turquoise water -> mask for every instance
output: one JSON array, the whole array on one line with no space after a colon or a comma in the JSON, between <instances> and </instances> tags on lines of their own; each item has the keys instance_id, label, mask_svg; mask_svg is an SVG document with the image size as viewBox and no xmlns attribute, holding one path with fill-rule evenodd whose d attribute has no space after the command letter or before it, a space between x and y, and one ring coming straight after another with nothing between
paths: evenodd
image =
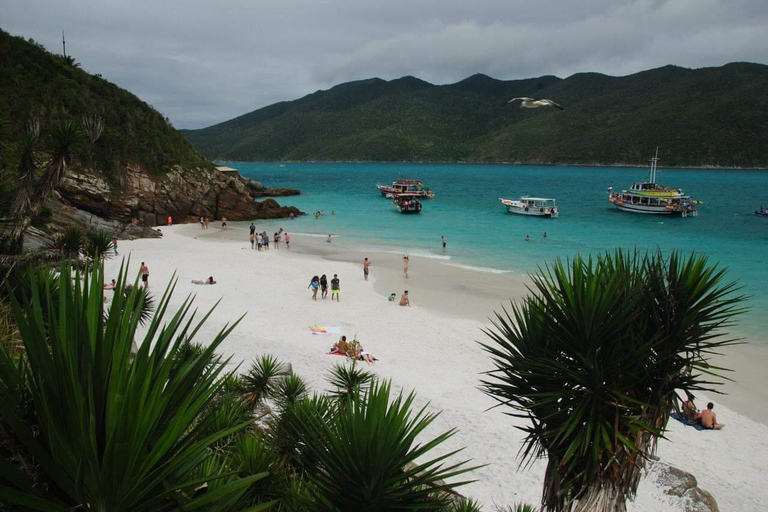
<instances>
[{"instance_id":1,"label":"turquoise water","mask_svg":"<svg viewBox=\"0 0 768 512\"><path fill-rule=\"evenodd\" d=\"M768 219L752 214L761 204L768 205L768 171L742 170L662 170L659 182L680 188L702 202L697 219L621 213L607 202L606 188L624 189L645 177L646 169L618 168L445 164L285 164L284 168L272 164L230 164L244 175L272 187L300 188L302 196L279 199L281 203L294 205L308 213L324 209L326 216L316 219L311 214L294 220L286 229L295 233L332 234L371 249L419 254L440 259L442 263L474 267L482 271L524 274L557 257L592 254L617 247L632 249L694 250L729 268L729 278L738 280L752 297L749 305L753 310L739 321L739 330L752 339L763 340L768 329L768 294L764 293L768 279ZM375 182L390 183L399 177L422 179L438 196L425 202L421 215L401 215L376 189ZM517 198L523 194L556 198L561 213L558 219L524 217L506 213L498 197ZM444 251L439 240L445 234L449 247ZM531 242L523 241L530 234Z\"/></svg>"}]
</instances>

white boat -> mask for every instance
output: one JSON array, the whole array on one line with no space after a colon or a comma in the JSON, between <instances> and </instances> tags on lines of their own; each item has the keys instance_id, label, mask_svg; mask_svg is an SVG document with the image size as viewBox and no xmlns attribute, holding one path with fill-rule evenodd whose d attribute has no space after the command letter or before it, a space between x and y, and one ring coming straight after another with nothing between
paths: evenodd
<instances>
[{"instance_id":1,"label":"white boat","mask_svg":"<svg viewBox=\"0 0 768 512\"><path fill-rule=\"evenodd\" d=\"M556 205L556 200L551 198L543 198L524 196L517 200L498 198L505 207L507 212L523 215L536 216L543 216L553 218L558 217L558 208Z\"/></svg>"},{"instance_id":2,"label":"white boat","mask_svg":"<svg viewBox=\"0 0 768 512\"><path fill-rule=\"evenodd\" d=\"M613 187L608 188L609 202L615 205L619 210L645 214L667 215L678 214L683 217L692 216L697 216L697 207L698 201L693 200L689 195L685 195L680 188L670 188L656 183L657 176L658 148L656 154L651 160L651 165L647 181L642 183L634 183L630 188L621 192L614 192Z\"/></svg>"}]
</instances>

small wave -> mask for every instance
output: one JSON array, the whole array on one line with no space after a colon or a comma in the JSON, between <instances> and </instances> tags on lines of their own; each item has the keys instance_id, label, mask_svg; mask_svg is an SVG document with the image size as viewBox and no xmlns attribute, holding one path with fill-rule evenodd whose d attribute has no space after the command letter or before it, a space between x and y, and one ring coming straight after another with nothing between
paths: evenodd
<instances>
[{"instance_id":1,"label":"small wave","mask_svg":"<svg viewBox=\"0 0 768 512\"><path fill-rule=\"evenodd\" d=\"M304 236L308 237L327 238L328 234L303 233L300 232L291 232L290 235L293 236ZM332 234L330 235L334 238L341 238L341 235Z\"/></svg>"},{"instance_id":2,"label":"small wave","mask_svg":"<svg viewBox=\"0 0 768 512\"><path fill-rule=\"evenodd\" d=\"M357 252L375 252L389 254L396 254L401 255L406 254L410 257L417 257L442 260L450 260L452 256L446 255L441 255L420 251L404 250L389 250L372 247L360 247Z\"/></svg>"},{"instance_id":3,"label":"small wave","mask_svg":"<svg viewBox=\"0 0 768 512\"><path fill-rule=\"evenodd\" d=\"M508 270L504 270L488 267L481 267L469 265L454 263L448 263L444 265L475 271L480 272L497 274L501 274L512 273Z\"/></svg>"}]
</instances>

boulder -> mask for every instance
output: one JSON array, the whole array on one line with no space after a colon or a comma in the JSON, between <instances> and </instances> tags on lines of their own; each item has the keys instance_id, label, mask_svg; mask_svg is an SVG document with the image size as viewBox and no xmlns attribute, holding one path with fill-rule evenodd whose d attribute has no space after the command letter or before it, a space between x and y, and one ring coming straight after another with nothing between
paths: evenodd
<instances>
[{"instance_id":1,"label":"boulder","mask_svg":"<svg viewBox=\"0 0 768 512\"><path fill-rule=\"evenodd\" d=\"M652 461L648 467L648 472L665 494L679 498L679 506L674 509L689 512L719 512L719 508L715 499L710 493L698 487L695 476L678 468L659 461Z\"/></svg>"}]
</instances>

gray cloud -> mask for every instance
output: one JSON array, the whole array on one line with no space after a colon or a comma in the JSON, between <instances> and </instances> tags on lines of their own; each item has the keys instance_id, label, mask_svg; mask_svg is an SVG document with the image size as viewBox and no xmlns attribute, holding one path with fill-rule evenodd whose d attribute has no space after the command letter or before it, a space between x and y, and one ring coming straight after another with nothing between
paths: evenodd
<instances>
[{"instance_id":1,"label":"gray cloud","mask_svg":"<svg viewBox=\"0 0 768 512\"><path fill-rule=\"evenodd\" d=\"M289 100L342 82L376 76L389 79L411 74L434 83L452 83L479 72L505 80L550 74L563 76L591 70L619 76L671 63L688 67L716 66L732 61L768 62L768 3L763 0L584 0L580 1L458 0L398 0L371 2L356 0L231 0L216 2L197 0L67 0L0 0L1 27L16 35L33 38L59 54L61 29L67 32L68 50L90 72L97 73L129 90L171 118L176 126L187 128L208 126L278 101Z\"/></svg>"}]
</instances>

